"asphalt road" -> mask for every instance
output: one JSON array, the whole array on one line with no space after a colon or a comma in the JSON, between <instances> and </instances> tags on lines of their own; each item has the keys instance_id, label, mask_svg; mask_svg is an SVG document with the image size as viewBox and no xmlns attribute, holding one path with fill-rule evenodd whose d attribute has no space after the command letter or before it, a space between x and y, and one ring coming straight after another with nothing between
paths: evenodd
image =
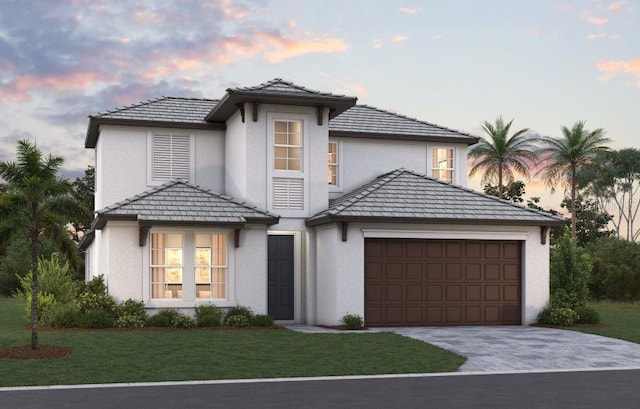
<instances>
[{"instance_id":1,"label":"asphalt road","mask_svg":"<svg viewBox=\"0 0 640 409\"><path fill-rule=\"evenodd\" d=\"M85 409L120 408L153 409L176 408L185 409L220 408L454 408L529 409L556 408L569 409L612 408L619 409L640 407L640 370L572 372L496 375L477 375L407 378L313 381L250 383L199 385L75 389L11 391L0 392L0 409L80 408Z\"/></svg>"}]
</instances>

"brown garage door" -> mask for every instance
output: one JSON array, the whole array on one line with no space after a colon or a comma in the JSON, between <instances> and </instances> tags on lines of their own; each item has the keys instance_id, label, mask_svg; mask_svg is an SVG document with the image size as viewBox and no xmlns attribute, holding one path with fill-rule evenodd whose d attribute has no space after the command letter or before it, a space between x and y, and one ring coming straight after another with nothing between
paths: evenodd
<instances>
[{"instance_id":1,"label":"brown garage door","mask_svg":"<svg viewBox=\"0 0 640 409\"><path fill-rule=\"evenodd\" d=\"M521 286L521 246L519 241L424 240L420 239L365 239L365 320L367 326L477 325L521 324L520 290Z\"/></svg>"}]
</instances>

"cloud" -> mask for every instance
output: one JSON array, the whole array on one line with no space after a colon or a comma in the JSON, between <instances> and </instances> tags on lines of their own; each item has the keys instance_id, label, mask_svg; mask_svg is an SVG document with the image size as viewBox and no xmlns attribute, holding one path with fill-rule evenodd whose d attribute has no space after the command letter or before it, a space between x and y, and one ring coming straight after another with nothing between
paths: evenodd
<instances>
[{"instance_id":1,"label":"cloud","mask_svg":"<svg viewBox=\"0 0 640 409\"><path fill-rule=\"evenodd\" d=\"M605 7L605 10L611 12L616 12L622 10L625 5L628 2L625 0L621 1L612 2Z\"/></svg>"},{"instance_id":2,"label":"cloud","mask_svg":"<svg viewBox=\"0 0 640 409\"><path fill-rule=\"evenodd\" d=\"M597 17L591 16L587 16L586 19L588 23L599 26L602 26L608 23L609 20L606 18Z\"/></svg>"},{"instance_id":3,"label":"cloud","mask_svg":"<svg viewBox=\"0 0 640 409\"><path fill-rule=\"evenodd\" d=\"M402 7L401 6L400 11L405 14L412 15L417 14L420 10L420 8L412 8L406 7Z\"/></svg>"},{"instance_id":4,"label":"cloud","mask_svg":"<svg viewBox=\"0 0 640 409\"><path fill-rule=\"evenodd\" d=\"M596 69L604 74L600 78L601 81L608 81L620 74L628 74L635 78L635 85L640 87L640 58L625 61L621 60L603 60L596 63Z\"/></svg>"},{"instance_id":5,"label":"cloud","mask_svg":"<svg viewBox=\"0 0 640 409\"><path fill-rule=\"evenodd\" d=\"M372 44L373 48L379 49L380 48L383 46L383 41L380 39L374 39L373 41L372 39Z\"/></svg>"},{"instance_id":6,"label":"cloud","mask_svg":"<svg viewBox=\"0 0 640 409\"><path fill-rule=\"evenodd\" d=\"M343 84L338 88L332 91L337 94L342 94L351 96L362 97L367 95L368 91L365 87L358 83L351 83L347 84Z\"/></svg>"},{"instance_id":7,"label":"cloud","mask_svg":"<svg viewBox=\"0 0 640 409\"><path fill-rule=\"evenodd\" d=\"M252 36L264 43L265 50L264 54L267 60L271 63L277 63L290 58L310 53L324 53L343 52L348 50L349 46L344 40L338 38L326 37L322 37L303 40L299 40L285 37L274 31L256 31Z\"/></svg>"},{"instance_id":8,"label":"cloud","mask_svg":"<svg viewBox=\"0 0 640 409\"><path fill-rule=\"evenodd\" d=\"M606 38L609 36L605 33L598 33L594 34L590 34L586 36L588 38L586 39L592 40L604 38Z\"/></svg>"},{"instance_id":9,"label":"cloud","mask_svg":"<svg viewBox=\"0 0 640 409\"><path fill-rule=\"evenodd\" d=\"M523 31L524 35L528 37L535 37L539 35L540 33L541 32L537 29L532 27L525 27Z\"/></svg>"},{"instance_id":10,"label":"cloud","mask_svg":"<svg viewBox=\"0 0 640 409\"><path fill-rule=\"evenodd\" d=\"M397 35L396 35L392 38L392 42L397 43L406 41L409 37L405 35L399 34Z\"/></svg>"}]
</instances>

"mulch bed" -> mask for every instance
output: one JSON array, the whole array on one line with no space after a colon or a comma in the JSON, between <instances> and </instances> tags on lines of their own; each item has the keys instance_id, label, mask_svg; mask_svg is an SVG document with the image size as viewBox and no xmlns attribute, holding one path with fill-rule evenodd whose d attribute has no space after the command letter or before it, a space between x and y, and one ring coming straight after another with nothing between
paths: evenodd
<instances>
[{"instance_id":1,"label":"mulch bed","mask_svg":"<svg viewBox=\"0 0 640 409\"><path fill-rule=\"evenodd\" d=\"M58 358L70 355L72 350L69 348L50 345L39 345L38 350L32 350L30 345L24 345L22 346L13 346L2 349L0 349L0 359L45 359Z\"/></svg>"}]
</instances>

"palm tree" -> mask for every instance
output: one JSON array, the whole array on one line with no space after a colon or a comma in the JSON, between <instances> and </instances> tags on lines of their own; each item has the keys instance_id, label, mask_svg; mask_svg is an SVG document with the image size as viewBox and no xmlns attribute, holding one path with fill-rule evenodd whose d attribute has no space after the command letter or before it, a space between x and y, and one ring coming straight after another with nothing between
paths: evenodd
<instances>
[{"instance_id":1,"label":"palm tree","mask_svg":"<svg viewBox=\"0 0 640 409\"><path fill-rule=\"evenodd\" d=\"M546 145L539 150L542 166L538 172L542 177L551 191L555 192L555 186L560 183L570 190L571 231L572 237L576 239L576 217L577 177L580 170L591 163L597 154L608 150L607 144L611 140L605 136L606 131L601 128L590 131L585 128L585 121L577 121L570 129L565 126L561 128L563 136L559 138L545 137L541 141Z\"/></svg>"},{"instance_id":2,"label":"palm tree","mask_svg":"<svg viewBox=\"0 0 640 409\"><path fill-rule=\"evenodd\" d=\"M88 211L71 199L71 184L56 174L65 159L49 155L46 159L40 150L33 144L25 140L19 140L17 147L17 162L0 161L0 175L6 183L6 191L0 198L0 240L5 241L15 234L26 233L30 248L32 280L31 289L31 349L38 349L38 258L40 251L42 237L48 238L73 265L79 265L79 256L77 248L65 226L70 217Z\"/></svg>"},{"instance_id":3,"label":"palm tree","mask_svg":"<svg viewBox=\"0 0 640 409\"><path fill-rule=\"evenodd\" d=\"M483 121L482 127L489 138L481 137L479 142L469 152L468 156L474 160L473 165L469 173L472 177L478 170L485 169L481 181L485 184L497 181L498 197L503 199L505 185L514 181L514 171L529 178L529 163L535 162L535 152L536 148L532 139L527 136L528 128L521 129L509 136L512 120L506 124L501 116L496 119L494 125L488 121Z\"/></svg>"}]
</instances>

